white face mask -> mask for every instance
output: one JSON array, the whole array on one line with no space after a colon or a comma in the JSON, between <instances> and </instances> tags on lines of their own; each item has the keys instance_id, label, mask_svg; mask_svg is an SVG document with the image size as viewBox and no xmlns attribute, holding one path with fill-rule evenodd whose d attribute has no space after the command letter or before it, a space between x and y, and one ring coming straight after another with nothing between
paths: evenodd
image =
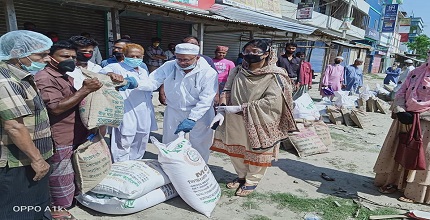
<instances>
[{"instance_id":1,"label":"white face mask","mask_svg":"<svg viewBox=\"0 0 430 220\"><path fill-rule=\"evenodd\" d=\"M197 61L187 67L182 67L177 63L176 62L176 66L180 69L184 71L189 70L190 70L194 69L197 65Z\"/></svg>"}]
</instances>

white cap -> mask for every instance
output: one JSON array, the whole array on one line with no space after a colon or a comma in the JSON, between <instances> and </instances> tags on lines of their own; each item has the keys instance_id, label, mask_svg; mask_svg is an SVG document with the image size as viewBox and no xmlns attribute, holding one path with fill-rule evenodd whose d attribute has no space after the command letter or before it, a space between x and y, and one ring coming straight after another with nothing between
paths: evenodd
<instances>
[{"instance_id":1,"label":"white cap","mask_svg":"<svg viewBox=\"0 0 430 220\"><path fill-rule=\"evenodd\" d=\"M354 61L360 62L364 62L363 59L359 58L358 58Z\"/></svg>"},{"instance_id":2,"label":"white cap","mask_svg":"<svg viewBox=\"0 0 430 220\"><path fill-rule=\"evenodd\" d=\"M403 62L411 64L414 62L410 59L408 59Z\"/></svg>"},{"instance_id":3,"label":"white cap","mask_svg":"<svg viewBox=\"0 0 430 220\"><path fill-rule=\"evenodd\" d=\"M198 55L200 51L200 47L196 45L188 43L182 43L177 45L176 45L175 49L175 53L178 54L183 54Z\"/></svg>"},{"instance_id":4,"label":"white cap","mask_svg":"<svg viewBox=\"0 0 430 220\"><path fill-rule=\"evenodd\" d=\"M341 56L337 56L336 58L335 56L335 59L339 59L343 60L345 59Z\"/></svg>"}]
</instances>

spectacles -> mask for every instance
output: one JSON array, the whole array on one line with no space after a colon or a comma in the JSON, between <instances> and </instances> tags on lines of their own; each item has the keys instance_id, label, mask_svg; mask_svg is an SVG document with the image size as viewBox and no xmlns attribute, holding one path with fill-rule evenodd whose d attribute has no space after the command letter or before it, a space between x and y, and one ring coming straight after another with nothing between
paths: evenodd
<instances>
[{"instance_id":1,"label":"spectacles","mask_svg":"<svg viewBox=\"0 0 430 220\"><path fill-rule=\"evenodd\" d=\"M197 56L191 59L184 59L176 58L176 61L180 63L184 62L182 63L188 63L194 60Z\"/></svg>"}]
</instances>

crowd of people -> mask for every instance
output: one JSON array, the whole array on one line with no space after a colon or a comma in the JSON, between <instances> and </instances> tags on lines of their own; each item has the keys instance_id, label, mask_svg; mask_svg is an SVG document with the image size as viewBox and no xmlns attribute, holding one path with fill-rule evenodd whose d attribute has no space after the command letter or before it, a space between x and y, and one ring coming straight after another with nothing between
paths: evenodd
<instances>
[{"instance_id":1,"label":"crowd of people","mask_svg":"<svg viewBox=\"0 0 430 220\"><path fill-rule=\"evenodd\" d=\"M74 219L67 209L74 205L74 197L80 192L75 183L72 161L73 151L94 133L109 134L111 138L110 148L113 162L141 159L145 153L150 133L158 129L152 99L153 91L159 90L159 101L166 106L163 121L163 143L168 143L176 139L179 132L189 133L189 140L205 161L209 160L211 150L227 154L238 176L227 184L227 188L236 190L236 196L247 196L254 191L264 176L273 159L278 157L279 143L287 139L289 133L298 131L292 114L293 101L312 88L313 70L304 53L296 52L297 43L286 43L285 54L278 56L269 39L254 39L245 44L236 63L225 58L229 50L228 45L214 48L214 58L200 54L199 38L187 36L178 44L169 44L166 52L160 48L161 38L152 38L152 45L145 49L140 45L132 42L128 36L114 42L112 56L104 60L94 60L98 43L88 35L73 36L66 40L54 40L42 34L26 30L8 32L0 37L0 117L1 121L0 192L3 196L0 202L0 219ZM428 129L430 117L425 114L430 108L430 96L427 92L428 84L428 64L414 70L407 60L407 74L398 78L400 71L395 64L387 70L387 80L400 85L393 108L395 118L375 168L376 175L375 183L384 193L393 189L406 190L402 201L429 203L427 169L420 171L399 169L391 150L400 141L397 132L413 123L411 117L417 112L421 113L422 129ZM104 126L89 130L83 125L79 115L79 103L91 93L100 89L104 85L96 78L86 78L85 71L108 75L113 82L127 82L117 88L124 101L123 121L119 127L113 128ZM358 59L351 65L345 67L341 65L343 58L339 56L325 70L320 80L321 95L332 99L335 91L345 90L353 94L359 93L363 83L362 60ZM40 206L43 211L17 212L13 209L17 206ZM425 151L429 145L428 130L423 130Z\"/></svg>"}]
</instances>

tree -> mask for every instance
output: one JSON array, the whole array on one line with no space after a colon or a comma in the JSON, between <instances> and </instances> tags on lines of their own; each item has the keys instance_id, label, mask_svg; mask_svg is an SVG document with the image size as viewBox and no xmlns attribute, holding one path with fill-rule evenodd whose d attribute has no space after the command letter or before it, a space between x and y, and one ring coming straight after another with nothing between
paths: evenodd
<instances>
[{"instance_id":1,"label":"tree","mask_svg":"<svg viewBox=\"0 0 430 220\"><path fill-rule=\"evenodd\" d=\"M430 39L427 35L423 34L421 34L415 38L413 42L408 42L407 45L408 48L415 51L415 54L417 54L419 59L426 59L427 57L427 52L429 51L430 45Z\"/></svg>"}]
</instances>

